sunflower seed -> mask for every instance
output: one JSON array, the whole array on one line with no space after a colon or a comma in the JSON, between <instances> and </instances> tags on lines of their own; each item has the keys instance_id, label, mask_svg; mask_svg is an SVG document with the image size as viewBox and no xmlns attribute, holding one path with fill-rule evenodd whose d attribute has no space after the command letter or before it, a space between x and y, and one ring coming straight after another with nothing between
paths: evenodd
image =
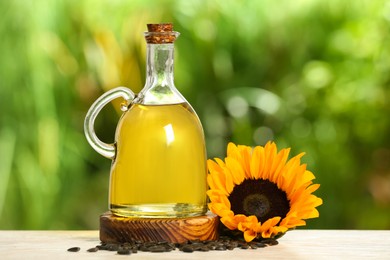
<instances>
[{"instance_id":1,"label":"sunflower seed","mask_svg":"<svg viewBox=\"0 0 390 260\"><path fill-rule=\"evenodd\" d=\"M130 255L131 253L130 249L128 248L120 248L117 250L117 254L122 255Z\"/></svg>"},{"instance_id":2,"label":"sunflower seed","mask_svg":"<svg viewBox=\"0 0 390 260\"><path fill-rule=\"evenodd\" d=\"M222 245L217 245L215 249L215 250L220 251L225 251L227 249L226 246Z\"/></svg>"},{"instance_id":3,"label":"sunflower seed","mask_svg":"<svg viewBox=\"0 0 390 260\"><path fill-rule=\"evenodd\" d=\"M228 245L227 248L229 250L234 250L235 248L236 247L232 245Z\"/></svg>"},{"instance_id":4,"label":"sunflower seed","mask_svg":"<svg viewBox=\"0 0 390 260\"><path fill-rule=\"evenodd\" d=\"M167 250L167 248L163 246L159 245L155 245L157 246L151 246L149 249L150 252L155 252L153 253L160 252L166 252Z\"/></svg>"},{"instance_id":5,"label":"sunflower seed","mask_svg":"<svg viewBox=\"0 0 390 260\"><path fill-rule=\"evenodd\" d=\"M70 248L66 251L72 252L76 252L80 251L80 247L72 247Z\"/></svg>"},{"instance_id":6,"label":"sunflower seed","mask_svg":"<svg viewBox=\"0 0 390 260\"><path fill-rule=\"evenodd\" d=\"M207 252L211 250L206 246L202 246L198 251Z\"/></svg>"},{"instance_id":7,"label":"sunflower seed","mask_svg":"<svg viewBox=\"0 0 390 260\"><path fill-rule=\"evenodd\" d=\"M249 245L247 244L242 245L240 248L243 249L249 249Z\"/></svg>"},{"instance_id":8,"label":"sunflower seed","mask_svg":"<svg viewBox=\"0 0 390 260\"><path fill-rule=\"evenodd\" d=\"M189 245L193 246L192 247L194 251L200 250L200 248L201 248L205 245L202 243L197 242Z\"/></svg>"},{"instance_id":9,"label":"sunflower seed","mask_svg":"<svg viewBox=\"0 0 390 260\"><path fill-rule=\"evenodd\" d=\"M139 249L140 251L147 252L149 251L149 248L145 246L141 246Z\"/></svg>"},{"instance_id":10,"label":"sunflower seed","mask_svg":"<svg viewBox=\"0 0 390 260\"><path fill-rule=\"evenodd\" d=\"M111 244L107 245L107 250L110 251L117 251L119 249L119 245L117 244Z\"/></svg>"},{"instance_id":11,"label":"sunflower seed","mask_svg":"<svg viewBox=\"0 0 390 260\"><path fill-rule=\"evenodd\" d=\"M100 249L97 247L92 247L94 248L90 248L86 251L89 252L96 252Z\"/></svg>"},{"instance_id":12,"label":"sunflower seed","mask_svg":"<svg viewBox=\"0 0 390 260\"><path fill-rule=\"evenodd\" d=\"M251 242L250 244L251 248L252 246L256 246L257 248L261 248L266 247L266 244L261 242Z\"/></svg>"},{"instance_id":13,"label":"sunflower seed","mask_svg":"<svg viewBox=\"0 0 390 260\"><path fill-rule=\"evenodd\" d=\"M265 239L261 241L261 242L265 244L273 246L271 245L277 245L278 243L278 241L277 240L272 238L267 238L269 239Z\"/></svg>"},{"instance_id":14,"label":"sunflower seed","mask_svg":"<svg viewBox=\"0 0 390 260\"><path fill-rule=\"evenodd\" d=\"M190 253L194 252L194 250L192 246L190 245L183 245L185 246L181 247L181 251L183 252Z\"/></svg>"}]
</instances>

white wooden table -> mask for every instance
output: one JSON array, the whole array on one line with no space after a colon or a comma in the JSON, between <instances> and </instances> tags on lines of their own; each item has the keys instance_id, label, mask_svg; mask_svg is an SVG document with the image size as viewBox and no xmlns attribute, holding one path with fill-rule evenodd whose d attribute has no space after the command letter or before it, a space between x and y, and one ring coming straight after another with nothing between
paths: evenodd
<instances>
[{"instance_id":1,"label":"white wooden table","mask_svg":"<svg viewBox=\"0 0 390 260\"><path fill-rule=\"evenodd\" d=\"M100 244L98 231L0 231L0 259L119 259L221 259L314 259L390 259L390 230L376 231L346 230L295 230L289 232L283 237L279 239L279 245L256 249L235 249L231 251L219 251L184 253L177 250L167 253L151 253L141 252L129 255L117 255L116 252L102 251L91 253L85 250ZM67 249L76 246L82 249L78 252L68 252Z\"/></svg>"}]
</instances>

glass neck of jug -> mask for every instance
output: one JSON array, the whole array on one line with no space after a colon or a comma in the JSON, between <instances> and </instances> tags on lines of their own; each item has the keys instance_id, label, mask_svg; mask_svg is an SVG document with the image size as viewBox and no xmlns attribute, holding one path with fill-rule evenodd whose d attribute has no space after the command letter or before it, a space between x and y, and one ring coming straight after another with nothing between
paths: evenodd
<instances>
[{"instance_id":1,"label":"glass neck of jug","mask_svg":"<svg viewBox=\"0 0 390 260\"><path fill-rule=\"evenodd\" d=\"M146 78L145 86L139 95L139 103L155 105L162 104L173 104L186 102L186 101L176 88L174 84L174 75L173 71L174 67L174 43L147 43Z\"/></svg>"},{"instance_id":2,"label":"glass neck of jug","mask_svg":"<svg viewBox=\"0 0 390 260\"><path fill-rule=\"evenodd\" d=\"M164 88L174 87L173 75L173 71L174 63L173 65L174 46L172 42L168 44L147 44L147 66L146 71L147 75L145 88L146 87L150 88L157 87L155 86Z\"/></svg>"}]
</instances>

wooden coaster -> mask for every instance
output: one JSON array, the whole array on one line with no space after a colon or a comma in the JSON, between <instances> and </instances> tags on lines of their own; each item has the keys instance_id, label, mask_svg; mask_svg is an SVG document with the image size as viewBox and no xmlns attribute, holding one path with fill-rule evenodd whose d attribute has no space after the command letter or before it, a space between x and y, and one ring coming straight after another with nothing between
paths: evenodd
<instances>
[{"instance_id":1,"label":"wooden coaster","mask_svg":"<svg viewBox=\"0 0 390 260\"><path fill-rule=\"evenodd\" d=\"M166 241L176 243L182 243L189 240L214 240L218 239L218 230L219 218L214 214L210 212L203 216L186 218L133 218L116 216L110 212L107 212L100 216L100 241L108 243L121 243L133 241L140 241L144 242L157 241Z\"/></svg>"}]
</instances>

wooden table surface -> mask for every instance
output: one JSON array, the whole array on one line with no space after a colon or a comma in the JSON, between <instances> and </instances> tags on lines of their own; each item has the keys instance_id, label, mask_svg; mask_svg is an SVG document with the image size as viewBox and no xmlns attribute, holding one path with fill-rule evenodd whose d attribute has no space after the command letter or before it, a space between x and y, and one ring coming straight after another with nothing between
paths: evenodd
<instances>
[{"instance_id":1,"label":"wooden table surface","mask_svg":"<svg viewBox=\"0 0 390 260\"><path fill-rule=\"evenodd\" d=\"M219 251L184 253L177 250L167 253L152 253L140 252L130 255L117 255L116 252L102 251L91 253L85 250L100 244L98 231L0 231L0 259L116 259L122 259L126 258L133 259L222 259L226 260L231 259L315 259L390 259L390 230L378 231L346 230L294 230L289 232L283 237L279 239L279 245L256 249L235 249L231 251ZM78 252L67 252L68 248L77 246L82 249Z\"/></svg>"}]
</instances>

